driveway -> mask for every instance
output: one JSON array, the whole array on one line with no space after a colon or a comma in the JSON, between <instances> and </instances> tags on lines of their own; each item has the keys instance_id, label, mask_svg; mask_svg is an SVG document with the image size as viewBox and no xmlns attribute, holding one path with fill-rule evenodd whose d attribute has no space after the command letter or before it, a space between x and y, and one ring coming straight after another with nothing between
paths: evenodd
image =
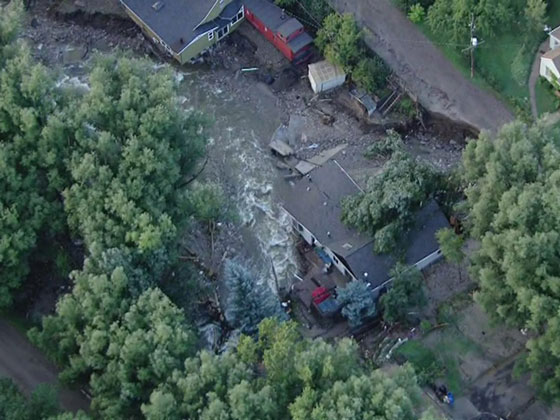
<instances>
[{"instance_id":1,"label":"driveway","mask_svg":"<svg viewBox=\"0 0 560 420\"><path fill-rule=\"evenodd\" d=\"M420 103L431 112L472 127L478 130L484 129L496 131L504 124L515 119L510 110L492 94L476 86L449 62L440 50L399 10L391 4L389 0L331 0L331 4L339 12L353 14L360 25L364 28L366 42L392 69L401 80L411 96L417 97Z\"/></svg>"},{"instance_id":2,"label":"driveway","mask_svg":"<svg viewBox=\"0 0 560 420\"><path fill-rule=\"evenodd\" d=\"M45 383L58 385L58 370L44 355L29 342L25 335L5 321L0 319L0 377L10 377L27 396L40 384ZM59 390L59 400L63 409L74 412L79 409L87 410L90 402L78 391L70 390L61 386Z\"/></svg>"}]
</instances>

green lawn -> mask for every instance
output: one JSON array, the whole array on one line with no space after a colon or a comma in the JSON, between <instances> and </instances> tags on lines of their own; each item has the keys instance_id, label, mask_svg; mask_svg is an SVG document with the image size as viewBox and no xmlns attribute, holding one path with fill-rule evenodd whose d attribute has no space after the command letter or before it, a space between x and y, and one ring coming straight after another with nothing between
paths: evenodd
<instances>
[{"instance_id":1,"label":"green lawn","mask_svg":"<svg viewBox=\"0 0 560 420\"><path fill-rule=\"evenodd\" d=\"M396 353L403 357L414 366L421 383L426 384L435 380L442 380L446 385L456 396L460 396L462 391L465 389L466 381L462 376L459 366L459 358L469 353L480 354L481 350L478 344L469 339L451 327L444 330L440 330L436 332L437 336L435 340L430 340L428 336L420 340L412 340L407 342L397 349Z\"/></svg>"},{"instance_id":2,"label":"green lawn","mask_svg":"<svg viewBox=\"0 0 560 420\"><path fill-rule=\"evenodd\" d=\"M509 32L490 37L482 38L482 42L475 52L475 77L473 81L483 88L495 91L500 98L510 104L511 108L520 116L529 118L531 114L529 98L528 79L533 61L538 47L544 38L532 40L529 45L524 45L525 39L523 35L525 31L522 27L515 27ZM470 57L468 53L460 51L468 46L468 40L465 40L465 47L450 45L449 37L433 33L425 22L419 25L421 29L467 77L470 77ZM548 23L553 27L560 25L560 1L549 0L550 8L548 15ZM521 64L517 70L517 79L513 76L512 64L521 50L523 50ZM550 110L550 99L545 96L542 88L540 91L543 110Z\"/></svg>"},{"instance_id":3,"label":"green lawn","mask_svg":"<svg viewBox=\"0 0 560 420\"><path fill-rule=\"evenodd\" d=\"M553 112L559 109L558 104L560 99L555 96L547 85L541 82L537 82L535 90L537 102L537 107L539 115L541 115L547 112Z\"/></svg>"}]
</instances>

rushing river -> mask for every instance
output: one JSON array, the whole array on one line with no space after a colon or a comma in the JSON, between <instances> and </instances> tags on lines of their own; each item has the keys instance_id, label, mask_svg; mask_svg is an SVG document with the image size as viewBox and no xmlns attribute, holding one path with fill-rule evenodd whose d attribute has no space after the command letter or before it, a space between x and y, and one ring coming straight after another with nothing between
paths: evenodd
<instances>
[{"instance_id":1,"label":"rushing river","mask_svg":"<svg viewBox=\"0 0 560 420\"><path fill-rule=\"evenodd\" d=\"M216 75L210 70L198 70L178 74L179 94L183 96L184 106L187 110L195 109L203 112L211 118L209 151L211 163L209 171L219 172L221 182L228 184L243 226L242 239L246 254L259 269L263 271L272 288L276 289L272 267L273 263L280 287L287 285L296 269L294 249L288 217L281 209L273 187L278 172L267 146L274 131L280 123L280 112L274 108L275 99L267 95L265 91L258 91L259 86L253 83L247 87L248 91L243 93L237 90L242 83L236 82L225 86L216 82ZM247 101L247 95L251 95L252 99Z\"/></svg>"},{"instance_id":2,"label":"rushing river","mask_svg":"<svg viewBox=\"0 0 560 420\"><path fill-rule=\"evenodd\" d=\"M273 187L278 172L267 146L274 131L280 123L280 113L275 108L275 100L267 90L257 91L258 84L235 80L231 83L225 83L215 71L202 67L193 70L177 71L176 76L178 90L185 113L194 110L202 112L210 119L208 152L209 160L204 176L223 184L239 215L243 226L239 245L244 251L242 256L249 259L268 281L271 288L277 290L273 267L278 277L278 285L282 287L288 284L296 269L295 255L288 217L281 209ZM57 84L85 90L89 89L83 66L76 66L68 70ZM247 87L247 92L239 92L239 85ZM165 67L161 64L155 64L154 69Z\"/></svg>"}]
</instances>

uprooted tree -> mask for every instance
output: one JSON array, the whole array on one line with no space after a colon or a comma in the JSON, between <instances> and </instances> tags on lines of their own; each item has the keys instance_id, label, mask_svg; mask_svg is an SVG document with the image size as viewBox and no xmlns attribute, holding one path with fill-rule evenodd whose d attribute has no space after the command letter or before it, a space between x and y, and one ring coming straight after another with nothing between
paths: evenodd
<instances>
[{"instance_id":1,"label":"uprooted tree","mask_svg":"<svg viewBox=\"0 0 560 420\"><path fill-rule=\"evenodd\" d=\"M415 212L432 197L439 184L439 176L429 165L420 162L411 156L405 151L398 149L392 153L391 159L385 163L382 173L369 180L366 190L354 196L344 199L342 203L342 221L346 224L373 236L375 240L375 252L384 253L393 251L401 237L413 225Z\"/></svg>"}]
</instances>

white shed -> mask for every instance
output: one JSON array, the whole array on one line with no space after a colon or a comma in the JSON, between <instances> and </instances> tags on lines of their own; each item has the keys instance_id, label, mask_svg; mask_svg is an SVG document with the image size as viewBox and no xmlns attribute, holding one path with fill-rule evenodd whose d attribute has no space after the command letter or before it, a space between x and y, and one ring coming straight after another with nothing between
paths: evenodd
<instances>
[{"instance_id":1,"label":"white shed","mask_svg":"<svg viewBox=\"0 0 560 420\"><path fill-rule=\"evenodd\" d=\"M311 86L314 92L317 93L329 90L342 85L345 81L346 75L341 68L325 60L308 65L308 75Z\"/></svg>"}]
</instances>

